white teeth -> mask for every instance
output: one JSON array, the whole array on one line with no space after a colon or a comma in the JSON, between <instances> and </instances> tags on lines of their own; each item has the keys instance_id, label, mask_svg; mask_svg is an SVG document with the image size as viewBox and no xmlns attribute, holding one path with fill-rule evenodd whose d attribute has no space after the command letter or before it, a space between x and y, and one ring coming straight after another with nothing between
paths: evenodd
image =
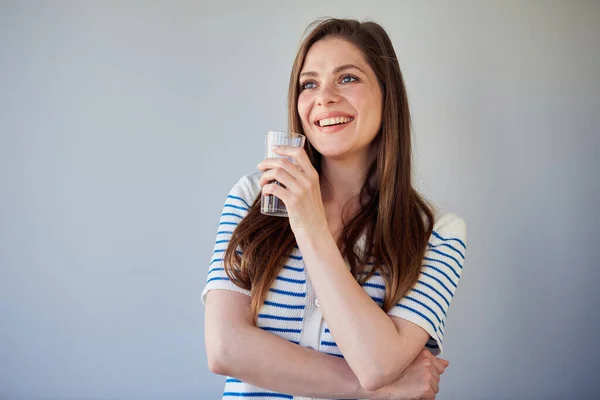
<instances>
[{"instance_id":1,"label":"white teeth","mask_svg":"<svg viewBox=\"0 0 600 400\"><path fill-rule=\"evenodd\" d=\"M335 117L333 118L328 118L318 121L318 123L321 127L333 125L343 123L347 123L353 120L353 118L351 117Z\"/></svg>"}]
</instances>

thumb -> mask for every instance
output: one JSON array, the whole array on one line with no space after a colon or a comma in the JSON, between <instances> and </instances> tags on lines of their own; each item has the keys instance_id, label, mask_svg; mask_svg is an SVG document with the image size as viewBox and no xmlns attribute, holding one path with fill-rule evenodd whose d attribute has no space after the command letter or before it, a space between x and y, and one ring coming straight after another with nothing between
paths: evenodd
<instances>
[{"instance_id":1,"label":"thumb","mask_svg":"<svg viewBox=\"0 0 600 400\"><path fill-rule=\"evenodd\" d=\"M439 358L437 358L436 361L437 367L440 374L443 373L448 366L449 365L449 361L445 359Z\"/></svg>"}]
</instances>

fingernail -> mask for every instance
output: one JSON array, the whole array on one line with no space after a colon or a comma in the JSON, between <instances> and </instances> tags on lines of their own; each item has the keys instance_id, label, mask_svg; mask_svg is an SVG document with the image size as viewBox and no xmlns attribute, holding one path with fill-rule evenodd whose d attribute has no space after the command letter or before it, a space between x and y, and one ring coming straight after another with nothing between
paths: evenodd
<instances>
[{"instance_id":1,"label":"fingernail","mask_svg":"<svg viewBox=\"0 0 600 400\"><path fill-rule=\"evenodd\" d=\"M281 147L278 145L274 145L270 148L273 150L277 150Z\"/></svg>"}]
</instances>

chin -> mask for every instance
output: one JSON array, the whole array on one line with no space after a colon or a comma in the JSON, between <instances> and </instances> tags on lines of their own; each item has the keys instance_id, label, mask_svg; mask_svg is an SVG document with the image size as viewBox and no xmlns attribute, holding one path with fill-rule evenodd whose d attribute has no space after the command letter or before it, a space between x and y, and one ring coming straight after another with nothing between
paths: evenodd
<instances>
[{"instance_id":1,"label":"chin","mask_svg":"<svg viewBox=\"0 0 600 400\"><path fill-rule=\"evenodd\" d=\"M340 159L345 157L348 153L349 149L344 147L343 149L339 146L314 146L315 148L323 157L335 159Z\"/></svg>"}]
</instances>

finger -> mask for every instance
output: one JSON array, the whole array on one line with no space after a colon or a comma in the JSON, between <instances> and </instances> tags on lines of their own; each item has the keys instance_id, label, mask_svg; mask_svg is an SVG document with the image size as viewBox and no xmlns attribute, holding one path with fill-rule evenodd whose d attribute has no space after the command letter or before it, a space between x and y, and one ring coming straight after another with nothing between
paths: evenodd
<instances>
[{"instance_id":1,"label":"finger","mask_svg":"<svg viewBox=\"0 0 600 400\"><path fill-rule=\"evenodd\" d=\"M277 183L271 183L263 186L261 191L263 195L273 195L281 200L287 205L286 203L287 203L289 197L289 193L286 189L281 186L276 184Z\"/></svg>"},{"instance_id":2,"label":"finger","mask_svg":"<svg viewBox=\"0 0 600 400\"><path fill-rule=\"evenodd\" d=\"M431 386L435 394L436 392L436 395L439 391L439 383L435 381L434 380L431 384Z\"/></svg>"},{"instance_id":3,"label":"finger","mask_svg":"<svg viewBox=\"0 0 600 400\"><path fill-rule=\"evenodd\" d=\"M433 364L436 368L439 374L442 374L445 370L449 364L450 363L446 360L441 358L434 358L433 360Z\"/></svg>"},{"instance_id":4,"label":"finger","mask_svg":"<svg viewBox=\"0 0 600 400\"><path fill-rule=\"evenodd\" d=\"M428 359L432 360L436 358L428 349L422 349L420 355L426 359Z\"/></svg>"},{"instance_id":5,"label":"finger","mask_svg":"<svg viewBox=\"0 0 600 400\"><path fill-rule=\"evenodd\" d=\"M296 179L300 179L302 176L302 172L297 165L292 164L289 160L282 158L266 158L257 165L257 169L264 171L276 168L280 168L284 170L289 174Z\"/></svg>"},{"instance_id":6,"label":"finger","mask_svg":"<svg viewBox=\"0 0 600 400\"><path fill-rule=\"evenodd\" d=\"M280 146L274 149L273 147L273 152L279 155L290 157L294 159L296 164L304 171L310 171L313 167L308 156L303 148L286 146Z\"/></svg>"},{"instance_id":7,"label":"finger","mask_svg":"<svg viewBox=\"0 0 600 400\"><path fill-rule=\"evenodd\" d=\"M439 382L440 380L440 374L436 368L433 365L429 367L430 372L434 380L434 381Z\"/></svg>"},{"instance_id":8,"label":"finger","mask_svg":"<svg viewBox=\"0 0 600 400\"><path fill-rule=\"evenodd\" d=\"M269 183L274 180L282 184L287 188L293 187L296 183L296 181L288 172L281 168L277 167L269 170L263 173L259 180L259 185L263 186Z\"/></svg>"}]
</instances>

